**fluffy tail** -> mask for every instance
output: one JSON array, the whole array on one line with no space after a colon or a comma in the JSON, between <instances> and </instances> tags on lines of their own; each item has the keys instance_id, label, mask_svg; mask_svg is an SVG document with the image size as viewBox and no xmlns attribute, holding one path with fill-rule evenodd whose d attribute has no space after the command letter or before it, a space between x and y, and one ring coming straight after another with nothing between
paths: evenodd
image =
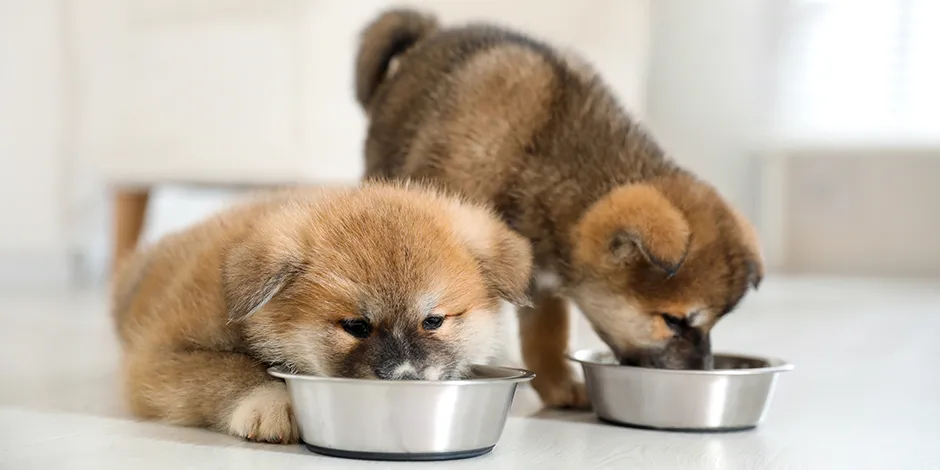
<instances>
[{"instance_id":1,"label":"fluffy tail","mask_svg":"<svg viewBox=\"0 0 940 470\"><path fill-rule=\"evenodd\" d=\"M433 33L439 27L435 17L411 9L393 9L383 13L362 31L356 62L356 96L361 106L367 107L380 84L386 76L391 61L395 57L403 53L425 37Z\"/></svg>"}]
</instances>

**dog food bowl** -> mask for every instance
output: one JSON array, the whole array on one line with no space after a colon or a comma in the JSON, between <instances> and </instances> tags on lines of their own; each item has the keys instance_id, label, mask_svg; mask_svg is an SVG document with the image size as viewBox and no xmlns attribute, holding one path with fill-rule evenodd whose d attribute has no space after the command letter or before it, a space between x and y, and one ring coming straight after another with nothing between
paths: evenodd
<instances>
[{"instance_id":1,"label":"dog food bowl","mask_svg":"<svg viewBox=\"0 0 940 470\"><path fill-rule=\"evenodd\" d=\"M588 394L598 417L607 422L641 428L678 431L734 431L754 428L762 422L767 412L778 374L793 370L793 365L778 359L722 354L714 355L714 370L668 370L619 365L611 353L591 350L580 350L568 357L582 365Z\"/></svg>"},{"instance_id":2,"label":"dog food bowl","mask_svg":"<svg viewBox=\"0 0 940 470\"><path fill-rule=\"evenodd\" d=\"M376 380L321 377L290 374L276 368L268 369L270 374L286 381L303 443L313 452L336 457L372 460L414 461L449 460L479 456L490 452L501 436L517 385L531 380L535 375L525 370L485 366L475 366L469 379L446 381Z\"/></svg>"}]
</instances>

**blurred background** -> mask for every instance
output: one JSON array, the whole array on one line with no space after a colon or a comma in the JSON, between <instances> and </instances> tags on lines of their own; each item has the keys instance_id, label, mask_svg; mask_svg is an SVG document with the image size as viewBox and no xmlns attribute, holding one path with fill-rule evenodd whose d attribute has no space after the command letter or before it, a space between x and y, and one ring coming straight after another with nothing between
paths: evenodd
<instances>
[{"instance_id":1,"label":"blurred background","mask_svg":"<svg viewBox=\"0 0 940 470\"><path fill-rule=\"evenodd\" d=\"M410 5L432 9L446 23L485 20L515 27L581 53L595 64L632 114L653 132L676 159L710 181L758 225L772 274L892 278L940 276L940 150L940 2L929 0L592 0L583 2L552 0L327 1L323 0L0 0L0 289L96 288L106 283L114 254L189 224L254 188L294 184L353 183L360 177L365 120L352 94L352 62L359 29L385 6Z\"/></svg>"}]
</instances>

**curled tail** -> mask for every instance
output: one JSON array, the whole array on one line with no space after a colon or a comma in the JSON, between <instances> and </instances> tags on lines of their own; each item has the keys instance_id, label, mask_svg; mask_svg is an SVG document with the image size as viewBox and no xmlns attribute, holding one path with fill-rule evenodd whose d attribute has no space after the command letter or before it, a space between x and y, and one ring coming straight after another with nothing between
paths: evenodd
<instances>
[{"instance_id":1,"label":"curled tail","mask_svg":"<svg viewBox=\"0 0 940 470\"><path fill-rule=\"evenodd\" d=\"M356 59L356 94L358 102L364 107L368 106L377 89L386 76L391 61L395 57L403 53L423 38L433 33L439 27L435 17L411 9L394 9L385 12L363 29Z\"/></svg>"}]
</instances>

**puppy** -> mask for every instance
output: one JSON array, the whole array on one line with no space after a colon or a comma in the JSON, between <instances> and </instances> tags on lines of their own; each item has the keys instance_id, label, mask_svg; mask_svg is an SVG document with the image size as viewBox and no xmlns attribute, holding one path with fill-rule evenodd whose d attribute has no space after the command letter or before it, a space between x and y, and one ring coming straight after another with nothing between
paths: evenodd
<instances>
[{"instance_id":1,"label":"puppy","mask_svg":"<svg viewBox=\"0 0 940 470\"><path fill-rule=\"evenodd\" d=\"M113 312L123 351L123 379L130 408L137 416L182 425L208 427L252 440L289 443L299 438L285 384L265 373L268 366L279 365L304 374L358 378L450 380L465 375L471 363L485 362L494 352L501 299L525 305L531 265L529 243L498 220L489 210L430 190L390 184L369 184L357 189L289 190L253 199L182 232L170 235L130 258L121 268L114 287Z\"/></svg>"},{"instance_id":2,"label":"puppy","mask_svg":"<svg viewBox=\"0 0 940 470\"><path fill-rule=\"evenodd\" d=\"M532 383L547 406L587 406L582 384L576 382L564 356L567 344L567 299L572 299L623 364L674 369L699 369L711 366L709 331L763 277L763 264L754 230L713 188L676 164L663 150L618 104L612 93L586 62L519 33L483 24L442 30L433 16L412 10L389 10L363 30L356 65L356 94L369 119L366 152L367 177L422 179L459 192L472 200L491 204L509 225L532 242L535 259L534 307L520 310L520 327L524 361L538 376Z\"/></svg>"}]
</instances>

